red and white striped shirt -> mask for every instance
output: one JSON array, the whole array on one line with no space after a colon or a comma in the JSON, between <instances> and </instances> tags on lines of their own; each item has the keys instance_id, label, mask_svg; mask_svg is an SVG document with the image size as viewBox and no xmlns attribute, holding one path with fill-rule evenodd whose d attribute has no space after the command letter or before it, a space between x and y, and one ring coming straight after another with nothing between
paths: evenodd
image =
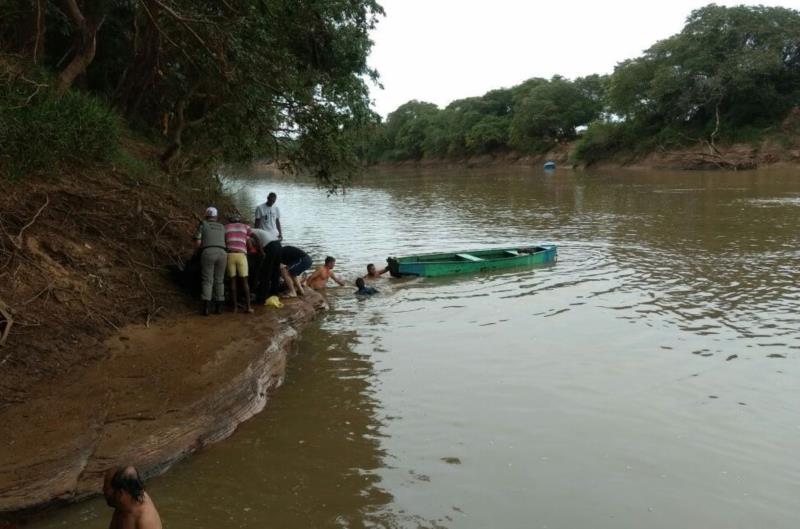
<instances>
[{"instance_id":1,"label":"red and white striped shirt","mask_svg":"<svg viewBox=\"0 0 800 529\"><path fill-rule=\"evenodd\" d=\"M244 223L234 223L225 224L225 237L227 250L232 253L246 253L247 249L247 240L251 232L250 226Z\"/></svg>"}]
</instances>

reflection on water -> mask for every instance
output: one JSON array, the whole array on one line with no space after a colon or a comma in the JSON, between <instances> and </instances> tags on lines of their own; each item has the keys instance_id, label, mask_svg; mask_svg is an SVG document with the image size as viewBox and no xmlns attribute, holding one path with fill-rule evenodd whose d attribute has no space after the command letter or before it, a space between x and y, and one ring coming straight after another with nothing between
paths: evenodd
<instances>
[{"instance_id":1,"label":"reflection on water","mask_svg":"<svg viewBox=\"0 0 800 529\"><path fill-rule=\"evenodd\" d=\"M796 527L800 521L799 402L800 296L800 180L788 173L557 173L464 170L423 174L408 171L365 177L344 195L330 196L306 182L280 179L268 174L238 174L229 181L245 211L276 190L286 239L304 248L319 262L328 254L338 257L337 270L351 283L369 261L381 265L387 255L555 241L560 247L556 266L450 278L378 280L379 296L357 300L351 287L330 289L332 311L304 335L285 386L262 414L245 425L231 439L210 448L153 482L153 492L169 527L602 527ZM41 527L70 526L80 519L89 527L101 527L106 513L99 502L89 502L44 521Z\"/></svg>"}]
</instances>

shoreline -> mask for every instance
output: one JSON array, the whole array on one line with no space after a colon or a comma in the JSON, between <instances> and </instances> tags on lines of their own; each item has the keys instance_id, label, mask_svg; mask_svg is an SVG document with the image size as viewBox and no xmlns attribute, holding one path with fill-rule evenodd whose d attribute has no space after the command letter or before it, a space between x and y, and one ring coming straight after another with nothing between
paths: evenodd
<instances>
[{"instance_id":1,"label":"shoreline","mask_svg":"<svg viewBox=\"0 0 800 529\"><path fill-rule=\"evenodd\" d=\"M380 162L364 167L368 170L426 169L431 168L480 168L525 167L541 169L546 161L555 161L558 170L583 170L625 170L646 171L650 170L687 171L718 170L724 171L753 170L774 167L800 167L800 148L787 148L768 141L759 145L737 144L721 147L718 154L709 152L708 147L700 145L670 150L655 151L639 155L622 153L590 164L579 164L571 161L574 144L564 144L544 154L536 155L523 155L512 152L474 156L458 159L425 158L418 160L408 160L393 162Z\"/></svg>"},{"instance_id":2,"label":"shoreline","mask_svg":"<svg viewBox=\"0 0 800 529\"><path fill-rule=\"evenodd\" d=\"M102 359L78 371L74 370L41 384L26 401L0 410L0 423L16 425L4 441L8 449L0 453L0 519L13 523L36 517L63 505L77 502L99 494L105 469L125 463L135 464L147 478L162 474L175 464L203 447L229 437L239 425L264 409L272 392L282 385L289 355L300 331L328 307L321 294L311 291L302 298L287 300L283 309L257 307L254 315L228 313L206 317L193 315L164 319L152 325L128 325L102 342Z\"/></svg>"}]
</instances>

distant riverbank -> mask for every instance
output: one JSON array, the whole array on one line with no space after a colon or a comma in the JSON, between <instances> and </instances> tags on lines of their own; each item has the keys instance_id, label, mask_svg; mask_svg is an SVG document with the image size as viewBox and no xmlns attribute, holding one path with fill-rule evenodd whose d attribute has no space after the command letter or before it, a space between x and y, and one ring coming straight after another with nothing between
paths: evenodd
<instances>
[{"instance_id":1,"label":"distant riverbank","mask_svg":"<svg viewBox=\"0 0 800 529\"><path fill-rule=\"evenodd\" d=\"M744 170L775 166L800 166L800 148L786 148L774 142L766 141L758 145L746 144L737 144L726 146L717 146L716 151L705 144L699 144L678 149L664 149L647 153L621 153L602 161L588 165L593 168L611 169L620 168L640 170ZM524 155L512 152L467 157L458 159L440 158L428 158L390 162L381 162L370 167L380 169L390 169L408 167L424 168L447 167L466 167L470 168L510 166L540 168L548 161L554 161L558 169L569 169L584 168L588 166L574 161L572 155L575 143L565 143L546 153L538 155Z\"/></svg>"}]
</instances>

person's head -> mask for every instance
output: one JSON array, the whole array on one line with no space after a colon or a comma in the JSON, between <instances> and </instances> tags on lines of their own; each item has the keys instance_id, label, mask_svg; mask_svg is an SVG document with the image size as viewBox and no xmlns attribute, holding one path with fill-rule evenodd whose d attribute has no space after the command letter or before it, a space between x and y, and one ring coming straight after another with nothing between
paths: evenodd
<instances>
[{"instance_id":1,"label":"person's head","mask_svg":"<svg viewBox=\"0 0 800 529\"><path fill-rule=\"evenodd\" d=\"M356 279L355 284L357 288L361 289L365 287L365 283L364 279L359 277L359 278Z\"/></svg>"},{"instance_id":2,"label":"person's head","mask_svg":"<svg viewBox=\"0 0 800 529\"><path fill-rule=\"evenodd\" d=\"M273 206L277 199L277 197L276 193L272 192L271 191L268 195L266 204L268 205L266 206Z\"/></svg>"},{"instance_id":3,"label":"person's head","mask_svg":"<svg viewBox=\"0 0 800 529\"><path fill-rule=\"evenodd\" d=\"M216 208L212 206L211 206L206 209L205 214L205 218L208 220L212 221L216 221L218 217L218 212Z\"/></svg>"},{"instance_id":4,"label":"person's head","mask_svg":"<svg viewBox=\"0 0 800 529\"><path fill-rule=\"evenodd\" d=\"M108 505L115 508L124 508L135 503L143 503L145 491L143 481L136 468L132 466L128 466L109 469L104 475L103 494Z\"/></svg>"},{"instance_id":5,"label":"person's head","mask_svg":"<svg viewBox=\"0 0 800 529\"><path fill-rule=\"evenodd\" d=\"M367 271L369 276L375 275L375 265L372 263L371 263L367 265Z\"/></svg>"},{"instance_id":6,"label":"person's head","mask_svg":"<svg viewBox=\"0 0 800 529\"><path fill-rule=\"evenodd\" d=\"M327 268L332 269L334 268L336 260L335 258L331 256L327 256L325 259L324 264Z\"/></svg>"},{"instance_id":7,"label":"person's head","mask_svg":"<svg viewBox=\"0 0 800 529\"><path fill-rule=\"evenodd\" d=\"M234 212L228 215L228 221L232 223L238 223L242 221L240 214L236 212Z\"/></svg>"}]
</instances>

